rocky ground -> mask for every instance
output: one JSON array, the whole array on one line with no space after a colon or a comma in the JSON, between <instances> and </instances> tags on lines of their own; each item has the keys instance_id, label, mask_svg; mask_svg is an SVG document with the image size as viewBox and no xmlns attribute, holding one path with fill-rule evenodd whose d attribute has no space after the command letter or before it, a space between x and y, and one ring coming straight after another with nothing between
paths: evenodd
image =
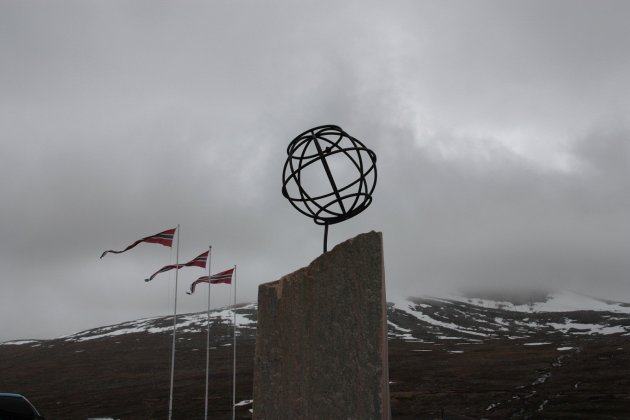
<instances>
[{"instance_id":1,"label":"rocky ground","mask_svg":"<svg viewBox=\"0 0 630 420\"><path fill-rule=\"evenodd\" d=\"M392 417L396 419L475 418L501 419L510 418L630 419L630 338L625 336L570 337L551 341L545 335L539 339L513 340L497 339L479 343L464 343L459 340L441 340L437 342L415 342L393 339L389 343ZM136 333L80 342L64 340L53 340L32 344L0 346L0 390L25 393L49 420L86 419L90 417L109 416L120 419L167 419L170 357L170 339L168 333L152 334ZM173 419L202 419L204 410L205 334L188 332L180 335L177 353ZM231 347L227 338L222 338L212 346L209 417L215 419L231 419ZM239 402L251 399L254 341L251 335L239 340L236 395ZM237 408L237 418L251 418L249 403Z\"/></svg>"},{"instance_id":2,"label":"rocky ground","mask_svg":"<svg viewBox=\"0 0 630 420\"><path fill-rule=\"evenodd\" d=\"M463 416L478 419L538 418L543 419L625 419L630 418L630 360L630 340L626 337L599 337L595 338L570 339L559 342L539 341L550 344L529 345L532 341L497 340L478 344L434 345L399 342L390 342L390 363L392 414L397 419L459 418Z\"/></svg>"}]
</instances>

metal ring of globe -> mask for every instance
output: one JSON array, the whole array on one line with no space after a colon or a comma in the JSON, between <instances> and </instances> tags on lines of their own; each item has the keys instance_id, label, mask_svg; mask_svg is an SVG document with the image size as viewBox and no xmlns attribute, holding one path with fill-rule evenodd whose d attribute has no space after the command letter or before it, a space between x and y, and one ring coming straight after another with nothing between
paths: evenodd
<instances>
[{"instance_id":1,"label":"metal ring of globe","mask_svg":"<svg viewBox=\"0 0 630 420\"><path fill-rule=\"evenodd\" d=\"M282 194L299 212L313 219L316 224L324 226L324 253L327 249L328 225L339 223L357 215L367 208L372 203L372 195L377 181L376 158L375 153L358 140L347 133L340 127L335 125L322 125L306 131L297 136L287 147L287 158L283 171ZM316 164L321 164L328 180L330 189L323 193L315 193L305 189L303 171L307 169L312 170ZM338 163L339 158L343 158L346 165L355 176L343 185L338 185L333 173L335 168L328 162L332 159Z\"/></svg>"}]
</instances>

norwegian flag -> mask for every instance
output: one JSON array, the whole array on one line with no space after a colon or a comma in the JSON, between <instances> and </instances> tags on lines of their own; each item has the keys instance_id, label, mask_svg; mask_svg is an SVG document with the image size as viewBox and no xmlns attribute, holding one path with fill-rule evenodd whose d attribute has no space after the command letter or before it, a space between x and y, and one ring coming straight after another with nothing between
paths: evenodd
<instances>
[{"instance_id":1,"label":"norwegian flag","mask_svg":"<svg viewBox=\"0 0 630 420\"><path fill-rule=\"evenodd\" d=\"M190 287L190 291L185 292L190 295L194 293L196 285L201 283L218 284L231 284L234 268L215 274L211 276L203 276L199 278L192 283Z\"/></svg>"},{"instance_id":2,"label":"norwegian flag","mask_svg":"<svg viewBox=\"0 0 630 420\"><path fill-rule=\"evenodd\" d=\"M122 253L133 248L139 244L144 242L149 243L154 243L163 245L168 247L172 247L173 239L177 228L173 228L164 231L138 240L130 245L124 249L119 251L113 250L108 250L103 252L100 258L102 259L107 253L113 253L117 254Z\"/></svg>"},{"instance_id":3,"label":"norwegian flag","mask_svg":"<svg viewBox=\"0 0 630 420\"><path fill-rule=\"evenodd\" d=\"M205 252L201 254L192 260L186 263L182 264L177 264L169 265L165 266L153 274L149 278L145 279L145 283L146 282L153 280L158 274L169 271L173 269L179 269L183 267L189 267L194 266L198 267L205 268L209 253L209 251L205 251Z\"/></svg>"}]
</instances>

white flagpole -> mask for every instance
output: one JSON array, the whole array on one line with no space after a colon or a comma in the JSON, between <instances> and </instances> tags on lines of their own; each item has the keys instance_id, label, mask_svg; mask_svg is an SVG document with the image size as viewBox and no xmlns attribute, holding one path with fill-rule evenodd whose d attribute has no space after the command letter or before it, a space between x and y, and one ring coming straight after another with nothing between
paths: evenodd
<instances>
[{"instance_id":1,"label":"white flagpole","mask_svg":"<svg viewBox=\"0 0 630 420\"><path fill-rule=\"evenodd\" d=\"M207 326L206 349L206 365L205 388L205 401L204 420L208 420L208 399L209 395L208 391L209 381L209 367L210 335L210 307L211 299L210 301L211 281L210 279L211 275L211 245L208 250L210 250L208 264L208 273L209 279L207 297L208 295L207 310Z\"/></svg>"},{"instance_id":2,"label":"white flagpole","mask_svg":"<svg viewBox=\"0 0 630 420\"><path fill-rule=\"evenodd\" d=\"M232 311L233 311L233 377L232 414L232 420L235 420L236 400L235 402L236 396L236 315L235 311L236 299L236 266L235 264L233 276L234 282L233 288L234 290L234 299Z\"/></svg>"},{"instance_id":3,"label":"white flagpole","mask_svg":"<svg viewBox=\"0 0 630 420\"><path fill-rule=\"evenodd\" d=\"M178 258L179 254L180 226L178 223L177 228L177 240L176 259L175 282L174 310L173 321L172 345L171 358L170 386L169 398L168 419L172 420L173 402L174 369L175 365L175 356L176 334L176 328L177 304L178 282L179 262Z\"/></svg>"}]
</instances>

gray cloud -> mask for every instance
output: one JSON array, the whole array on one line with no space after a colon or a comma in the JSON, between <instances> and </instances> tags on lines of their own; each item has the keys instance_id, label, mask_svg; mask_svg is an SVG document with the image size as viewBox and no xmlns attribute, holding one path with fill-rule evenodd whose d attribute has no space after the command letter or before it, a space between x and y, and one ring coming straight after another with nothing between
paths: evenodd
<instances>
[{"instance_id":1,"label":"gray cloud","mask_svg":"<svg viewBox=\"0 0 630 420\"><path fill-rule=\"evenodd\" d=\"M247 2L61 2L49 5L12 1L0 5L0 136L0 261L3 268L0 316L14 321L2 325L0 340L27 337L51 337L102 324L167 313L171 311L173 278L165 275L146 285L141 279L176 257L165 247L141 246L129 253L97 259L103 249L122 247L140 237L181 223L180 259L186 260L213 245L213 270L238 264L239 300L255 300L257 285L303 266L320 253L323 230L296 212L280 195L280 179L287 143L304 129L324 123L337 123L377 152L379 179L372 207L356 218L330 229L331 244L372 228L384 232L389 293L426 294L439 286L514 285L565 287L628 300L628 198L629 71L627 5L622 2L401 2L389 7L376 2L327 3ZM182 297L181 312L204 310L204 296ZM201 271L180 271L180 293ZM215 305L228 304L230 291L216 287Z\"/></svg>"}]
</instances>

